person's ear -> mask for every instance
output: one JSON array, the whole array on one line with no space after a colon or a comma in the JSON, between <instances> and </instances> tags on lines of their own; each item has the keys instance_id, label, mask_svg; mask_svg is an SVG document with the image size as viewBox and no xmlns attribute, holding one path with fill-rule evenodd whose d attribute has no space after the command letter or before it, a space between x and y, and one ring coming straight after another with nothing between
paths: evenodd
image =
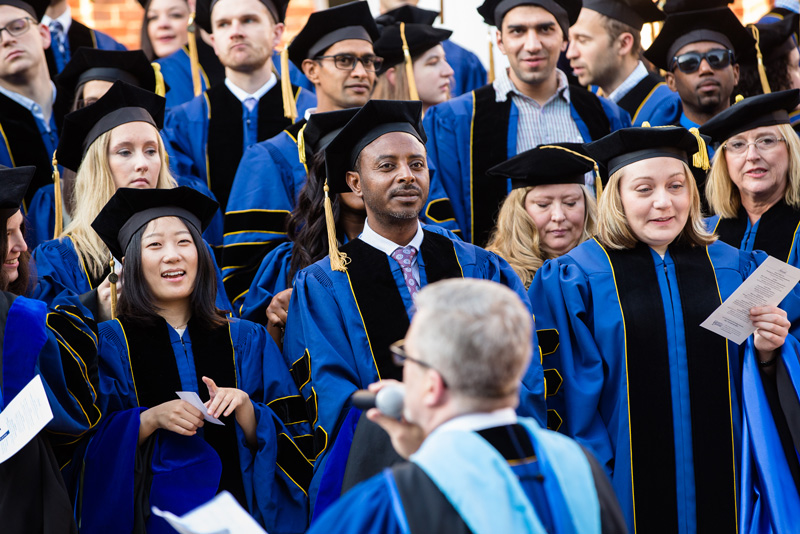
<instances>
[{"instance_id":1,"label":"person's ear","mask_svg":"<svg viewBox=\"0 0 800 534\"><path fill-rule=\"evenodd\" d=\"M363 192L361 186L360 174L355 171L348 171L346 174L346 183L350 188L359 198L363 198Z\"/></svg>"},{"instance_id":2,"label":"person's ear","mask_svg":"<svg viewBox=\"0 0 800 534\"><path fill-rule=\"evenodd\" d=\"M665 74L665 81L670 90L674 92L677 92L677 87L675 77L673 72L667 71Z\"/></svg>"}]
</instances>

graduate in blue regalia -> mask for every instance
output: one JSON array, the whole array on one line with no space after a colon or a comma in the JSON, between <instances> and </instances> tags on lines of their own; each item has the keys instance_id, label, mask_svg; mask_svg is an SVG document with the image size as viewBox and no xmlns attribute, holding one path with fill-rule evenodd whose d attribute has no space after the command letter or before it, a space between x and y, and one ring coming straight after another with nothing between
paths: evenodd
<instances>
[{"instance_id":1,"label":"graduate in blue regalia","mask_svg":"<svg viewBox=\"0 0 800 534\"><path fill-rule=\"evenodd\" d=\"M290 62L303 70L315 84L317 106L299 120L271 138L248 147L241 159L233 181L225 218L225 244L223 256L223 270L226 286L235 306L240 306L259 264L268 252L286 238L286 223L290 212L295 208L299 193L305 182L310 157L303 153L306 139L315 136L304 128L309 115L356 108L365 104L372 95L378 66L375 62L367 63L374 56L373 43L380 35L367 4L352 2L344 5L312 13L304 27L285 49Z\"/></svg>"},{"instance_id":2,"label":"graduate in blue regalia","mask_svg":"<svg viewBox=\"0 0 800 534\"><path fill-rule=\"evenodd\" d=\"M85 532L133 532L140 505L157 506L182 515L222 490L227 490L271 533L299 533L305 530L308 515L306 490L313 466L306 458L302 436L308 435L307 412L276 347L262 326L229 317L214 305L216 286L212 256L202 244L200 233L216 211L217 203L188 187L165 190L120 189L92 224L114 255L126 260L126 277L115 320L99 325L99 376L104 418L83 452L78 511ZM176 391L197 392L204 403L202 410L177 397ZM167 532L170 527L152 515L146 523L147 532ZM224 427L203 421L206 414L222 420ZM144 480L153 480L143 486L143 494L132 491ZM144 467L135 466L134 457L144 462Z\"/></svg>"},{"instance_id":3,"label":"graduate in blue regalia","mask_svg":"<svg viewBox=\"0 0 800 534\"><path fill-rule=\"evenodd\" d=\"M71 17L72 12L67 0L50 0L46 15L42 19L41 23L49 28L51 39L51 45L45 52L51 77L55 79L64 69L79 48L85 47L102 50L126 51L125 47L110 36L102 32L88 27Z\"/></svg>"},{"instance_id":4,"label":"graduate in blue regalia","mask_svg":"<svg viewBox=\"0 0 800 534\"><path fill-rule=\"evenodd\" d=\"M766 256L734 249L707 232L701 219L699 195L687 163L691 154L702 164L703 144L683 128L627 128L587 146L588 152L607 168L610 176L599 199L598 236L540 267L529 290L538 329L558 336L557 349L543 359L543 367L555 369L562 380L557 394L548 398L548 407L560 414L561 431L591 450L609 473L630 530L674 532L752 532L753 516L764 522L770 512L776 526L796 523L800 500L790 464L798 459L783 452L790 443L777 439L778 430L788 425L783 412L755 399L757 384L772 390L779 361L796 365L800 343L788 332L800 309L796 290L780 306L753 307L749 314L757 332L739 346L699 326L752 272ZM778 495L772 492L776 485L785 488Z\"/></svg>"},{"instance_id":5,"label":"graduate in blue regalia","mask_svg":"<svg viewBox=\"0 0 800 534\"><path fill-rule=\"evenodd\" d=\"M455 97L482 87L487 83L487 72L477 55L448 39L441 42L445 52L446 59L454 71L451 87L451 96ZM380 24L387 25L402 22L432 26L439 13L435 11L420 8L414 5L407 4L385 12L375 20Z\"/></svg>"},{"instance_id":6,"label":"graduate in blue regalia","mask_svg":"<svg viewBox=\"0 0 800 534\"><path fill-rule=\"evenodd\" d=\"M49 310L44 303L22 296L27 288L30 274L29 256L21 230L22 216L20 205L36 169L29 166L12 169L0 167L0 178L4 185L0 193L0 249L3 259L3 266L0 272L0 411L6 408L27 384L38 375L42 380L53 418L42 431L0 466L0 515L3 519L3 532L11 534L34 532L48 534L77 533L70 502L59 468L64 462L71 443L96 424L100 418L97 391L96 334L93 323L84 318L76 308L64 307ZM7 438L9 429L4 427L0 432Z\"/></svg>"},{"instance_id":7,"label":"graduate in blue regalia","mask_svg":"<svg viewBox=\"0 0 800 534\"><path fill-rule=\"evenodd\" d=\"M539 144L590 141L631 123L627 113L611 102L575 85L568 85L566 75L555 67L560 47L551 45L548 73L540 72L533 82L522 82L529 77L514 50L507 53L511 66L509 74L501 73L494 83L431 108L425 116L425 129L429 140L427 146L429 162L449 198L464 239L481 246L485 244L494 225L496 211L510 190L510 184L490 178L485 174L489 168ZM514 9L524 6L535 5L558 12L552 15L553 32L561 32L565 47L568 28L578 17L580 5L566 2L556 3L532 0L515 0L511 2L488 0L478 9L487 23L498 27L499 39L512 43L507 29L501 31L503 21L510 13L524 23L525 11ZM537 105L557 106L568 100L570 120L549 123L545 117L552 116L542 111L533 135L519 132L520 113L534 113L520 109L516 101L520 90L540 91L545 79L554 92ZM569 88L569 99L563 100L564 91Z\"/></svg>"},{"instance_id":8,"label":"graduate in blue regalia","mask_svg":"<svg viewBox=\"0 0 800 534\"><path fill-rule=\"evenodd\" d=\"M367 415L388 433L398 454L409 462L400 463L352 489L313 524L309 533L338 532L380 533L435 532L488 534L497 532L556 533L627 533L614 491L597 460L572 440L542 429L535 420L514 414L520 379L531 359L532 321L528 310L512 291L495 283L475 280L446 280L424 287L415 299L417 309L406 337L391 348L396 364L403 367L404 384L389 379L369 386L371 392L385 395L403 388L402 420L371 408Z\"/></svg>"},{"instance_id":9,"label":"graduate in blue regalia","mask_svg":"<svg viewBox=\"0 0 800 534\"><path fill-rule=\"evenodd\" d=\"M165 149L158 131L163 121L164 99L150 92L119 81L96 103L69 114L65 119L64 131L69 135L62 137L56 156L59 163L76 173L72 220L59 234L58 238L41 244L33 253L40 281L32 293L34 297L50 304L64 290L78 297L96 319L109 318L110 308L110 253L89 224L118 187L171 188L177 186L167 167ZM219 295L218 306L222 309L231 309L222 290ZM119 147L109 155L107 146ZM115 261L117 273L121 268L118 257Z\"/></svg>"},{"instance_id":10,"label":"graduate in blue regalia","mask_svg":"<svg viewBox=\"0 0 800 534\"><path fill-rule=\"evenodd\" d=\"M225 212L235 174L241 158L248 147L278 134L317 103L314 94L290 84L288 77L278 78L272 69L272 50L283 31L287 0L244 0L245 4L228 0L202 0L198 2L196 23L212 36L217 54L225 69L225 80L184 104L171 109L166 118L164 136L170 148L171 161L178 176L193 177L205 182ZM247 11L246 15L257 18L257 25L236 24L218 28L211 22L222 17L248 19L239 11ZM241 40L249 46L237 46Z\"/></svg>"},{"instance_id":11,"label":"graduate in blue regalia","mask_svg":"<svg viewBox=\"0 0 800 534\"><path fill-rule=\"evenodd\" d=\"M794 167L794 162L800 160L800 141L791 127L791 113L800 102L800 91L793 89L745 98L703 125L700 131L722 146L713 161L706 184L707 199L714 215L707 220L708 227L725 243L745 251L759 250L795 266L800 266L800 251L798 245L800 221L800 180Z\"/></svg>"},{"instance_id":12,"label":"graduate in blue regalia","mask_svg":"<svg viewBox=\"0 0 800 534\"><path fill-rule=\"evenodd\" d=\"M382 378L399 378L399 371L391 362L388 346L403 336L413 312L412 294L416 289L440 279L468 277L492 280L508 285L526 302L523 285L507 263L492 253L449 237L440 228L420 226L417 218L425 203L429 180L425 156L420 102L371 101L350 121L325 150L327 182L331 193L353 192L364 199L367 217L362 235L339 248L329 247L329 256L296 274L286 327L284 357L311 411L308 418L314 422L315 463L310 495L316 515L343 491L397 460L383 432L361 418L360 410L352 408L349 398L354 391ZM544 422L543 378L538 379L535 401L521 408ZM329 243L335 244L335 229L329 226Z\"/></svg>"},{"instance_id":13,"label":"graduate in blue regalia","mask_svg":"<svg viewBox=\"0 0 800 534\"><path fill-rule=\"evenodd\" d=\"M286 223L286 229L289 240L272 249L263 259L249 289L242 297L239 312L241 317L265 325L279 344L283 335L275 335L276 326L282 332L285 327L285 311L288 306L294 274L327 256L329 247L324 208L324 188L325 176L324 153L321 152L356 113L358 108L344 110L312 114L302 133L303 145L305 149L303 160L308 162L310 176L299 193L298 200ZM363 229L363 222L366 216L362 200L351 192L334 195L330 199L336 230L335 234L338 242L345 243L357 237ZM278 298L273 306L273 298L282 293ZM285 309L282 314L275 306Z\"/></svg>"}]
</instances>

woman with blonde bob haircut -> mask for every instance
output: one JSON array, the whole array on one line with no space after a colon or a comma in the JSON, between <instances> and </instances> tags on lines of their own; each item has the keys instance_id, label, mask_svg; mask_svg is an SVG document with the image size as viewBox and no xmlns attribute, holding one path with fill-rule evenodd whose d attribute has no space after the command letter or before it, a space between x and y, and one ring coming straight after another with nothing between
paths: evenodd
<instances>
[{"instance_id":1,"label":"woman with blonde bob haircut","mask_svg":"<svg viewBox=\"0 0 800 534\"><path fill-rule=\"evenodd\" d=\"M722 145L715 155L706 184L706 196L714 217L707 221L708 227L714 229L722 241L732 246L746 251L759 250L795 266L800 266L800 252L797 245L800 235L797 231L800 226L800 140L791 126L789 114L800 102L800 89L784 91L755 96L738 102L703 125L700 131Z\"/></svg>"},{"instance_id":2,"label":"woman with blonde bob haircut","mask_svg":"<svg viewBox=\"0 0 800 534\"><path fill-rule=\"evenodd\" d=\"M34 297L49 302L65 290L80 297L81 302L99 319L110 319L111 286L109 279L111 254L104 243L91 227L92 222L118 188L169 189L177 185L169 172L165 148L158 130L163 125L164 99L151 92L117 81L109 91L94 104L66 115L56 156L59 163L66 168L77 172L72 203L74 207L72 217L57 239L43 243L33 253L40 279ZM121 266L118 262L115 270L120 271Z\"/></svg>"},{"instance_id":3,"label":"woman with blonde bob haircut","mask_svg":"<svg viewBox=\"0 0 800 534\"><path fill-rule=\"evenodd\" d=\"M486 248L506 259L525 285L529 287L538 268L547 260L560 256L591 237L594 233L597 214L596 202L584 183L584 175L595 168L595 162L580 152L580 144L544 145L524 152L490 169L488 175L504 180L511 179L511 191L501 206L495 229Z\"/></svg>"},{"instance_id":4,"label":"woman with blonde bob haircut","mask_svg":"<svg viewBox=\"0 0 800 534\"><path fill-rule=\"evenodd\" d=\"M737 499L738 494L749 500L761 483L751 462L769 461L777 482L792 487L791 464L797 462L796 454L787 458L777 437L758 450L745 442L756 434L760 439L777 430L763 389L778 361L796 364L800 344L789 332L787 312L775 306L752 307L748 314L756 332L740 345L700 326L767 256L738 250L715 239L702 225L699 193L688 165L690 158L700 160L706 149L699 137L680 127L621 129L584 147L611 175L599 198L598 234L561 257L546 262L537 272L529 291L547 380L548 422L591 450L608 471L630 531L692 532L749 530L738 513L764 504ZM800 295L791 295L781 304L800 317Z\"/></svg>"}]
</instances>

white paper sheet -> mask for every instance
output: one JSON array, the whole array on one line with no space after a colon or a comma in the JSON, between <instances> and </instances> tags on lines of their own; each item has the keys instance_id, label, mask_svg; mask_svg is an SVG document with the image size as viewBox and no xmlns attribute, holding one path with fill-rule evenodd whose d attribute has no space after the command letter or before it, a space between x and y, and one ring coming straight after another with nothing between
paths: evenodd
<instances>
[{"instance_id":1,"label":"white paper sheet","mask_svg":"<svg viewBox=\"0 0 800 534\"><path fill-rule=\"evenodd\" d=\"M749 318L749 310L753 307L778 305L789 293L800 280L800 269L769 256L743 283L731 296L704 321L701 326L726 338L738 344L742 343L756 330Z\"/></svg>"},{"instance_id":2,"label":"white paper sheet","mask_svg":"<svg viewBox=\"0 0 800 534\"><path fill-rule=\"evenodd\" d=\"M212 500L181 517L175 515L169 512L161 511L155 506L151 508L154 514L163 518L180 534L267 534L256 522L239 504L229 492L223 491Z\"/></svg>"},{"instance_id":3,"label":"white paper sheet","mask_svg":"<svg viewBox=\"0 0 800 534\"><path fill-rule=\"evenodd\" d=\"M4 462L10 458L35 437L54 417L40 376L36 375L5 408L0 415L0 463Z\"/></svg>"},{"instance_id":4,"label":"white paper sheet","mask_svg":"<svg viewBox=\"0 0 800 534\"><path fill-rule=\"evenodd\" d=\"M193 406L200 410L203 415L205 420L211 423L224 426L224 423L218 419L208 414L208 409L204 405L198 394L196 392L184 391L176 392L179 398L189 403Z\"/></svg>"}]
</instances>

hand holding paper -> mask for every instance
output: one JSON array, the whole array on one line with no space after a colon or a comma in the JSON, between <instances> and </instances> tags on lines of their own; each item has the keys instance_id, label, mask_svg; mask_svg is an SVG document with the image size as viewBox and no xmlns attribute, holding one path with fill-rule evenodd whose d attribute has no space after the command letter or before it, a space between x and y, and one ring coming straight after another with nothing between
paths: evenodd
<instances>
[{"instance_id":1,"label":"hand holding paper","mask_svg":"<svg viewBox=\"0 0 800 534\"><path fill-rule=\"evenodd\" d=\"M0 415L0 463L4 462L10 458L35 437L54 417L40 376L36 375L6 407Z\"/></svg>"},{"instance_id":2,"label":"hand holding paper","mask_svg":"<svg viewBox=\"0 0 800 534\"><path fill-rule=\"evenodd\" d=\"M208 409L203 403L199 396L196 392L188 391L180 391L175 393L179 396L179 398L187 402L200 411L203 415L205 421L215 424L224 426L224 423L218 419L209 415L208 413Z\"/></svg>"},{"instance_id":3,"label":"hand holding paper","mask_svg":"<svg viewBox=\"0 0 800 534\"><path fill-rule=\"evenodd\" d=\"M700 325L738 344L743 342L759 328L769 329L765 324L760 327L753 324L750 312L752 308L776 306L784 299L800 280L800 270L773 257L768 257L727 300ZM765 339L769 338L770 329L766 334ZM759 348L759 350L773 350L768 348Z\"/></svg>"}]
</instances>

